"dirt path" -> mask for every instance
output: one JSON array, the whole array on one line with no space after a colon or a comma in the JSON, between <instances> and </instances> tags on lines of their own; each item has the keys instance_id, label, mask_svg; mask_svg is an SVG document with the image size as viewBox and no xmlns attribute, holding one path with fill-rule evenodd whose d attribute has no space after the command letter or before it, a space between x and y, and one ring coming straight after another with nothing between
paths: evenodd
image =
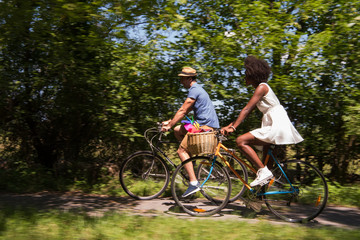
<instances>
[{"instance_id":1,"label":"dirt path","mask_svg":"<svg viewBox=\"0 0 360 240\"><path fill-rule=\"evenodd\" d=\"M107 211L126 212L132 214L138 214L148 216L158 215L169 216L173 216L181 218L199 219L180 212L171 198L164 198L145 201L134 200L128 197L113 197L102 195L85 194L77 192L56 193L44 192L39 193L27 194L8 194L0 193L0 208L11 206L20 208L25 207L29 207L41 210L46 210L81 211L85 212L91 216L101 216ZM320 216L305 225L310 227L323 226L330 226L351 229L360 229L360 209L356 208L336 207L328 206ZM255 222L262 221L268 221L274 224L294 224L281 221L266 210L262 210L260 213L256 213L250 209L246 208L240 200L231 204L220 214L209 217L212 219L224 220L231 219L241 221Z\"/></svg>"}]
</instances>

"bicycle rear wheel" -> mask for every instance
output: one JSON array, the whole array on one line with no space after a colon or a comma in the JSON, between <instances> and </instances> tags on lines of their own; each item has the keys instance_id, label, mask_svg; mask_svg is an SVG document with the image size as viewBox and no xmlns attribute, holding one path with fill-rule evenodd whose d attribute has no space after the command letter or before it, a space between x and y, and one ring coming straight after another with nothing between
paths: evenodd
<instances>
[{"instance_id":1,"label":"bicycle rear wheel","mask_svg":"<svg viewBox=\"0 0 360 240\"><path fill-rule=\"evenodd\" d=\"M228 173L231 180L231 187L232 189L230 197L229 202L233 202L237 200L244 192L247 188L246 187L243 183L231 170L232 169L227 168ZM229 154L225 153L222 153L222 155L225 159L236 172L240 177L242 177L245 182L249 181L248 180L248 173L246 167L239 161L235 158ZM198 168L197 177L198 177L209 172L210 167L207 165L200 164Z\"/></svg>"},{"instance_id":2,"label":"bicycle rear wheel","mask_svg":"<svg viewBox=\"0 0 360 240\"><path fill-rule=\"evenodd\" d=\"M121 165L120 170L119 179L122 187L127 194L135 199L146 200L154 199L160 195L165 191L170 179L169 172L166 164L163 159L149 151L141 151L134 154L128 157Z\"/></svg>"},{"instance_id":3,"label":"bicycle rear wheel","mask_svg":"<svg viewBox=\"0 0 360 240\"><path fill-rule=\"evenodd\" d=\"M270 211L283 220L290 222L306 222L311 220L318 216L322 211L326 204L328 196L328 188L324 177L320 171L310 164L299 160L292 160L280 164L286 174L285 176L278 166L272 171L275 177L275 181L270 181L270 184L264 186L265 195L264 198L266 204ZM296 190L291 193L290 194L291 190ZM282 192L289 192L287 193L280 193ZM289 182L286 178L287 175ZM290 180L291 186L289 183Z\"/></svg>"},{"instance_id":4,"label":"bicycle rear wheel","mask_svg":"<svg viewBox=\"0 0 360 240\"><path fill-rule=\"evenodd\" d=\"M211 173L203 171L198 177L199 182L202 186L200 191L186 197L182 197L182 195L187 189L189 184L187 171L185 169L184 165L192 161L196 173L199 166L211 166L213 161L212 158L200 156L198 157L194 157L187 160L177 167L173 175L171 186L172 194L175 201L186 213L195 216L209 216L221 211L221 209L225 207L230 197L231 191L231 183L230 178L225 168L219 163L215 161Z\"/></svg>"}]
</instances>

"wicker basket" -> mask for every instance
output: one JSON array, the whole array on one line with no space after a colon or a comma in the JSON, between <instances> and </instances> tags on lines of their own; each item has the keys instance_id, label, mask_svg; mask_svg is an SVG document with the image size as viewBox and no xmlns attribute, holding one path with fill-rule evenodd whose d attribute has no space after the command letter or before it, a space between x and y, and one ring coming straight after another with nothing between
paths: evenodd
<instances>
[{"instance_id":1,"label":"wicker basket","mask_svg":"<svg viewBox=\"0 0 360 240\"><path fill-rule=\"evenodd\" d=\"M205 154L213 154L215 151L218 142L214 132L202 132L200 133L188 133L188 149L192 155Z\"/></svg>"}]
</instances>

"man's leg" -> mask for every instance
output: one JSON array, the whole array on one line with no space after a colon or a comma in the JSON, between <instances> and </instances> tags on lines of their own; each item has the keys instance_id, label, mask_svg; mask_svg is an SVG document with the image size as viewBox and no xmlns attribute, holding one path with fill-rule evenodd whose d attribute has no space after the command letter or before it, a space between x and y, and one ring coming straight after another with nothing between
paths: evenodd
<instances>
[{"instance_id":1,"label":"man's leg","mask_svg":"<svg viewBox=\"0 0 360 240\"><path fill-rule=\"evenodd\" d=\"M182 141L184 137L187 133L187 132L183 125L179 125L175 127L174 128L174 134L176 138L178 141Z\"/></svg>"},{"instance_id":2,"label":"man's leg","mask_svg":"<svg viewBox=\"0 0 360 240\"><path fill-rule=\"evenodd\" d=\"M185 163L184 167L188 174L189 178L189 185L187 189L183 194L182 197L186 197L200 190L199 183L197 180L193 166L193 164L194 163L190 162L186 164ZM190 156L189 154L180 144L180 146L177 152L182 162L186 160L191 157Z\"/></svg>"},{"instance_id":3,"label":"man's leg","mask_svg":"<svg viewBox=\"0 0 360 240\"><path fill-rule=\"evenodd\" d=\"M175 137L180 141L181 139L181 142L177 152L181 161L183 162L191 157L187 149L187 133L186 129L182 126L179 126L174 129ZM197 180L193 166L192 162L188 162L184 167L188 174L189 178L189 186L188 188L182 196L182 197L186 197L200 190L198 181Z\"/></svg>"},{"instance_id":4,"label":"man's leg","mask_svg":"<svg viewBox=\"0 0 360 240\"><path fill-rule=\"evenodd\" d=\"M187 133L187 132L183 125L179 125L174 128L174 134L177 139L177 140L182 141ZM182 145L181 143L177 151L179 157L182 162L190 158L190 156L186 149L181 146ZM188 173L190 181L197 181L194 171L192 163L189 163L185 165L185 168Z\"/></svg>"},{"instance_id":5,"label":"man's leg","mask_svg":"<svg viewBox=\"0 0 360 240\"><path fill-rule=\"evenodd\" d=\"M189 176L189 178L190 182L195 181L197 181L197 178L196 178L192 162L189 162L184 166ZM186 160L191 157L190 156L189 154L181 145L177 151L178 154L180 159L182 162Z\"/></svg>"}]
</instances>

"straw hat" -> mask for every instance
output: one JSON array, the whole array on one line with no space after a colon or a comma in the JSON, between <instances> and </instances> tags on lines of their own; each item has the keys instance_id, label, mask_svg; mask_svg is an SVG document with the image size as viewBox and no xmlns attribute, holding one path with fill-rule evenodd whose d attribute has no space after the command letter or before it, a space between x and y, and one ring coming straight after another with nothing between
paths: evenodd
<instances>
[{"instance_id":1,"label":"straw hat","mask_svg":"<svg viewBox=\"0 0 360 240\"><path fill-rule=\"evenodd\" d=\"M196 76L197 74L196 75L196 70L190 67L185 67L181 70L183 71L179 74L177 75L180 76Z\"/></svg>"}]
</instances>

